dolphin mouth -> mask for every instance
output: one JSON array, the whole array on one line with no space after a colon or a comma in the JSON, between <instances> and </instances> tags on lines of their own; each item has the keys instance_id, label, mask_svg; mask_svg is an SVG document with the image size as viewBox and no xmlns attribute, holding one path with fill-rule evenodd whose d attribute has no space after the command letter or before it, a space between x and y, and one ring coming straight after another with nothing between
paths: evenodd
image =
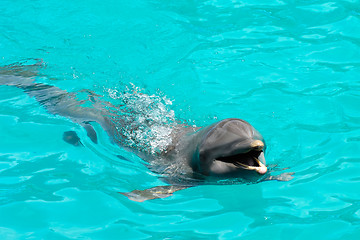
<instances>
[{"instance_id":1,"label":"dolphin mouth","mask_svg":"<svg viewBox=\"0 0 360 240\"><path fill-rule=\"evenodd\" d=\"M223 157L219 157L214 160L232 164L236 167L244 169L246 170L250 170L258 172L260 174L264 174L267 172L267 168L259 159L260 154L264 151L253 150L250 150L249 152L232 155Z\"/></svg>"}]
</instances>

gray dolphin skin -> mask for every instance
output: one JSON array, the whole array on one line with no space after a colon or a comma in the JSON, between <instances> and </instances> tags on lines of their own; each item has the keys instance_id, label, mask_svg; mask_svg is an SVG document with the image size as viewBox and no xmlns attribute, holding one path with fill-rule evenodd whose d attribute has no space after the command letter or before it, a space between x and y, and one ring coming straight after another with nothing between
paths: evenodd
<instances>
[{"instance_id":1,"label":"gray dolphin skin","mask_svg":"<svg viewBox=\"0 0 360 240\"><path fill-rule=\"evenodd\" d=\"M130 122L126 119L116 122L112 121L114 113L107 111L105 106L113 106L108 102L102 101L97 105L97 95L87 90L89 101L93 103L92 107L83 107L84 101L77 100L75 94L67 92L56 87L35 82L34 78L37 74L35 69L41 67L41 63L29 66L7 66L0 69L0 85L14 86L21 89L45 107L49 113L60 115L68 118L84 127L89 137L93 142L97 144L97 134L91 124L95 122L101 126L115 144L134 152L144 159L148 160L150 170L164 175L164 181L171 185L155 187L143 190L137 190L127 193L120 193L135 201L141 202L150 199L163 198L171 195L176 191L202 184L206 184L212 178L218 179L237 178L251 178L267 180L279 180L286 181L292 179L291 174L279 176L272 176L262 177L268 173L264 156L266 148L265 141L259 132L246 121L235 118L225 119L203 128L193 127L180 124L171 133L172 140L166 151L153 154L135 150L124 143L128 137L122 133L121 128ZM75 146L82 146L81 140L73 130L64 133L63 140ZM173 169L181 169L181 174L176 173Z\"/></svg>"},{"instance_id":2,"label":"gray dolphin skin","mask_svg":"<svg viewBox=\"0 0 360 240\"><path fill-rule=\"evenodd\" d=\"M202 184L207 181L209 184L209 177L217 180L231 178L241 178L253 181L263 177L267 170L264 154L266 147L264 140L260 133L246 121L235 118L229 118L215 123L209 126L202 128L193 128L189 127L184 131L178 131L175 135L174 145L171 150L159 157L164 158L169 162L175 164L180 161L190 168L190 177L183 178L179 181L180 177L177 175L173 176L170 172L171 177L164 180L172 185L169 186L160 186L144 190L135 190L129 193L121 193L132 200L141 202L146 200L171 196L173 192L198 185ZM274 180L287 181L291 179L291 175L284 174L277 176L268 176L262 180Z\"/></svg>"},{"instance_id":3,"label":"gray dolphin skin","mask_svg":"<svg viewBox=\"0 0 360 240\"><path fill-rule=\"evenodd\" d=\"M244 170L250 171L254 171L262 175L267 172L267 168L265 165L265 159L264 155L265 145L264 140L260 133L246 121L234 118L231 118L220 121L202 129L195 133L188 141L188 145L187 149L190 149L189 163L193 170L204 175L220 176L235 175L233 176L244 174Z\"/></svg>"}]
</instances>

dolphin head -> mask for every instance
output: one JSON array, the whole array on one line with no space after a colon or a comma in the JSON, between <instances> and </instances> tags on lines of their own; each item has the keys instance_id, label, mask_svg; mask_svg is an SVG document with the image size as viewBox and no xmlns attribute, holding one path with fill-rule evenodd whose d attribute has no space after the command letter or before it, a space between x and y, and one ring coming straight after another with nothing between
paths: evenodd
<instances>
[{"instance_id":1,"label":"dolphin head","mask_svg":"<svg viewBox=\"0 0 360 240\"><path fill-rule=\"evenodd\" d=\"M266 147L264 140L260 133L246 121L239 119L232 118L230 119L226 119L199 130L196 134L194 145L196 145L196 149L193 153L190 164L195 171L205 175L210 175L214 176L230 174L234 175L244 174L244 172L254 172L262 175L267 172L267 168L265 164L264 152Z\"/></svg>"}]
</instances>

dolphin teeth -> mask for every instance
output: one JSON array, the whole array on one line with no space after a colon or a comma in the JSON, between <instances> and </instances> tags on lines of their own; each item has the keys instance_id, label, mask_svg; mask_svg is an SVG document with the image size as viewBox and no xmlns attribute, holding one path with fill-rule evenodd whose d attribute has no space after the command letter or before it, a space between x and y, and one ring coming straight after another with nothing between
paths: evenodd
<instances>
[{"instance_id":1,"label":"dolphin teeth","mask_svg":"<svg viewBox=\"0 0 360 240\"><path fill-rule=\"evenodd\" d=\"M258 158L254 157L252 157L259 166L252 166L244 164L240 162L234 162L234 165L248 170L254 170L258 169L261 165L260 160Z\"/></svg>"},{"instance_id":2,"label":"dolphin teeth","mask_svg":"<svg viewBox=\"0 0 360 240\"><path fill-rule=\"evenodd\" d=\"M261 164L260 165L260 160L258 158L254 157L253 156L253 161L254 159L256 163L260 166Z\"/></svg>"},{"instance_id":3,"label":"dolphin teeth","mask_svg":"<svg viewBox=\"0 0 360 240\"><path fill-rule=\"evenodd\" d=\"M234 165L238 167L244 168L245 169L249 169L250 166L244 164L239 162L234 162Z\"/></svg>"}]
</instances>

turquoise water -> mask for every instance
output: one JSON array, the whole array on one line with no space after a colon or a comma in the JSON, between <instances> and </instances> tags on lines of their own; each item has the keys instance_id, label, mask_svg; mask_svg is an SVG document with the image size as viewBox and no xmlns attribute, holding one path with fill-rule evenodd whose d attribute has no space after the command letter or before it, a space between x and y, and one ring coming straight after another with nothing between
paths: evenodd
<instances>
[{"instance_id":1,"label":"turquoise water","mask_svg":"<svg viewBox=\"0 0 360 240\"><path fill-rule=\"evenodd\" d=\"M183 121L196 126L204 126L226 117L235 117L247 120L259 130L265 138L268 146L266 158L275 175L284 172L295 172L294 179L288 182L271 181L248 185L204 185L180 191L168 198L136 203L117 193L163 185L160 179L143 165L143 161L134 154L112 144L103 130L98 126L99 144L91 143L82 127L63 117L50 114L34 99L14 87L0 85L0 239L265 239L359 239L360 227L360 1L224 1L176 1L140 0L126 1L104 0L69 1L1 0L0 5L0 65L26 63L34 63L33 59L42 59L46 68L41 70L45 77L40 81L68 91L92 90L114 104L119 103L119 93L126 91L129 95L140 91L144 95L134 95L135 107L139 96L149 96L149 100L155 107L148 110L148 118L154 118L160 114L166 119ZM85 147L77 148L62 141L63 131L76 130Z\"/></svg>"}]
</instances>

